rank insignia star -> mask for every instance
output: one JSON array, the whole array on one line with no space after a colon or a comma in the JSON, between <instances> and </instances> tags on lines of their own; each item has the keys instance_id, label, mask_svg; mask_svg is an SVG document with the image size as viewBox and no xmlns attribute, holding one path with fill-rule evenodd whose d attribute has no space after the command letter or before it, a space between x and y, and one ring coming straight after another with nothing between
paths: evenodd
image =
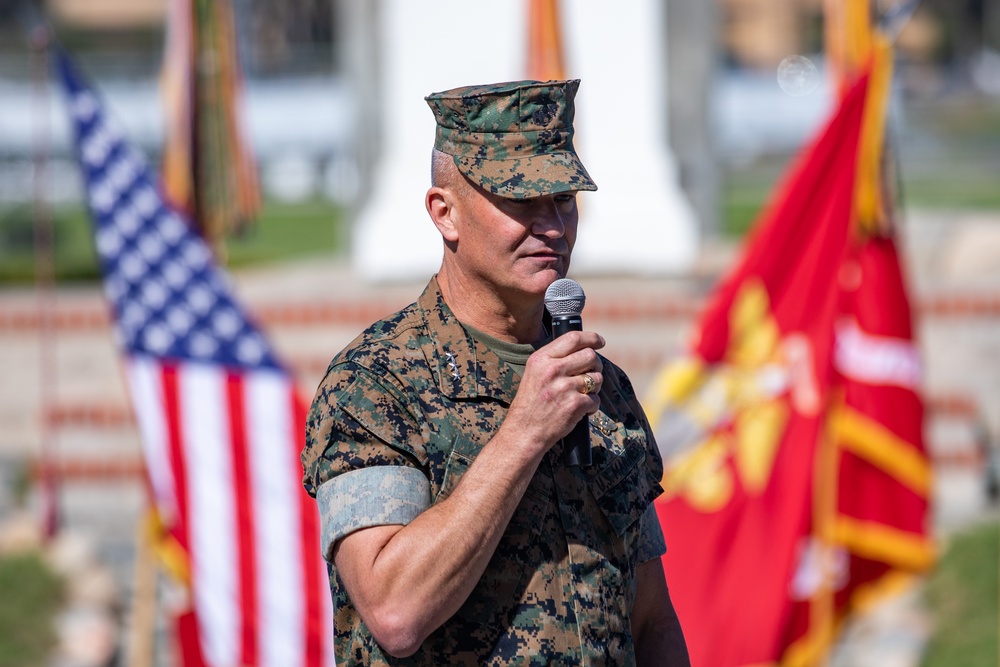
<instances>
[{"instance_id":1,"label":"rank insignia star","mask_svg":"<svg viewBox=\"0 0 1000 667\"><path fill-rule=\"evenodd\" d=\"M449 371L451 371L453 380L457 382L460 378L458 371L458 368L456 360L452 352L445 352L448 360L447 367Z\"/></svg>"}]
</instances>

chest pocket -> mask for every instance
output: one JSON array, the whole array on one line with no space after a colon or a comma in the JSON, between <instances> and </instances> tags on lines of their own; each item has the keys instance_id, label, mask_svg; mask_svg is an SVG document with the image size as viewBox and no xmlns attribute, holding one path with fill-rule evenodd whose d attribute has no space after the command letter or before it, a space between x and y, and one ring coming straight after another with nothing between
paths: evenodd
<instances>
[{"instance_id":1,"label":"chest pocket","mask_svg":"<svg viewBox=\"0 0 1000 667\"><path fill-rule=\"evenodd\" d=\"M549 495L539 490L534 483L525 492L484 573L469 597L456 614L457 618L495 629L509 612L527 571L533 565L529 553L538 537L550 501ZM449 456L441 489L434 501L435 504L450 496L472 463L470 459L454 449Z\"/></svg>"},{"instance_id":2,"label":"chest pocket","mask_svg":"<svg viewBox=\"0 0 1000 667\"><path fill-rule=\"evenodd\" d=\"M591 434L595 464L585 469L588 487L615 533L620 537L639 520L647 508L663 491L653 469L647 463L647 445L642 432L632 432L617 428L609 430L606 423L591 419Z\"/></svg>"}]
</instances>

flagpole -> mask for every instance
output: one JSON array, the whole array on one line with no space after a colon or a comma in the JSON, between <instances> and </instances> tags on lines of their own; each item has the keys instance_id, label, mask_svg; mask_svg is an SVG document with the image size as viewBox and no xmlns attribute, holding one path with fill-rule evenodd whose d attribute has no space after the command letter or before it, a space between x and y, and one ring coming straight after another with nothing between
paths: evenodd
<instances>
[{"instance_id":1,"label":"flagpole","mask_svg":"<svg viewBox=\"0 0 1000 667\"><path fill-rule=\"evenodd\" d=\"M818 587L810 600L809 624L816 647L818 664L829 665L832 641L836 624L835 613L835 590L834 551L836 543L836 519L838 503L839 455L836 438L831 434L832 422L844 399L843 394L839 392L831 397L819 437L813 474L814 485L813 508L813 533L817 543L820 576ZM824 38L829 66L838 96L843 99L851 84L852 77L872 53L872 0L823 0L825 23ZM851 218L856 218L859 185L864 186L857 176L860 169L856 165L853 214ZM866 100L866 116L871 114L871 100Z\"/></svg>"},{"instance_id":2,"label":"flagpole","mask_svg":"<svg viewBox=\"0 0 1000 667\"><path fill-rule=\"evenodd\" d=\"M156 590L157 569L152 547L153 533L151 516L154 511L151 507L137 522L136 541L136 553L134 569L131 627L128 644L128 664L133 667L152 667L155 648Z\"/></svg>"},{"instance_id":3,"label":"flagpole","mask_svg":"<svg viewBox=\"0 0 1000 667\"><path fill-rule=\"evenodd\" d=\"M29 42L33 55L34 103L33 200L33 225L36 299L39 328L39 458L36 472L39 491L42 532L46 539L52 539L58 528L58 491L54 465L55 434L50 419L57 382L54 329L53 325L55 294L54 228L50 209L47 200L47 167L51 141L49 124L50 114L48 83L49 53L51 34L44 22L38 22L29 27Z\"/></svg>"},{"instance_id":4,"label":"flagpole","mask_svg":"<svg viewBox=\"0 0 1000 667\"><path fill-rule=\"evenodd\" d=\"M843 395L838 392L830 401L826 418L821 426L814 468L814 489L813 506L815 527L814 531L818 539L820 576L818 589L812 601L811 615L816 614L815 624L818 656L822 666L829 665L831 647L836 625L834 600L836 581L834 550L836 542L836 514L838 501L839 453L835 438L831 434L832 415L843 400Z\"/></svg>"},{"instance_id":5,"label":"flagpole","mask_svg":"<svg viewBox=\"0 0 1000 667\"><path fill-rule=\"evenodd\" d=\"M528 78L542 81L565 78L565 61L561 35L558 0L528 0L529 22L529 44L527 62L527 72Z\"/></svg>"},{"instance_id":6,"label":"flagpole","mask_svg":"<svg viewBox=\"0 0 1000 667\"><path fill-rule=\"evenodd\" d=\"M845 21L844 17L845 13L844 0L823 0L824 32L824 41L827 65L833 79L838 96L842 96L844 92L844 83L843 68L845 59L844 50L845 34L844 25Z\"/></svg>"}]
</instances>

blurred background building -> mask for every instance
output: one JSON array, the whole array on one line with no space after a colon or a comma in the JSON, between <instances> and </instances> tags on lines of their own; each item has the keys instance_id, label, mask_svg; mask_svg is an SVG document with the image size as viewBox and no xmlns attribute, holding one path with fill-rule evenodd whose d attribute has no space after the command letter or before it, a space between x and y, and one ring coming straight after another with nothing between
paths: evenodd
<instances>
[{"instance_id":1,"label":"blurred background building","mask_svg":"<svg viewBox=\"0 0 1000 667\"><path fill-rule=\"evenodd\" d=\"M260 163L266 194L280 200L299 200L317 197L346 202L354 197L359 183L349 164L341 162L352 124L352 107L336 74L333 3L308 0L285 2L235 0L234 5L247 100L244 110L251 143ZM164 121L158 80L164 46L166 0L138 0L134 2L51 0L46 9L62 42L72 50L134 139L155 162L162 150ZM4 46L0 48L0 94L6 102L0 120L0 202L20 202L30 192L26 162L33 149L37 94L32 92L34 72L19 18L21 2L6 2L2 5ZM49 106L55 179L61 185L53 194L62 199L79 199L79 188L64 188L62 178L73 179L68 129L55 88Z\"/></svg>"},{"instance_id":2,"label":"blurred background building","mask_svg":"<svg viewBox=\"0 0 1000 667\"><path fill-rule=\"evenodd\" d=\"M822 0L719 0L714 4L691 0L665 1L673 32L670 40L671 136L679 154L682 184L691 196L706 232L725 230L724 213L717 209L730 170L762 156L788 154L799 145L829 109L829 96L822 77ZM376 139L358 140L359 122L370 105L344 82L345 61L353 49L366 48L348 25L352 3L327 0L234 0L240 51L246 79L246 114L252 146L258 157L266 196L282 200L321 198L350 207L365 193L367 168L377 144ZM157 80L162 54L167 0L47 0L43 3L63 42L71 48L133 136L155 160L162 144L163 123ZM947 95L1000 96L1000 0L924 0L898 35L899 94L925 102L948 102ZM20 19L25 1L1 0L0 9L0 96L4 101L0 122L0 204L23 201L30 191L27 164L33 149L37 95L32 93L33 71ZM68 135L60 108L51 103L55 182L74 181L74 168L65 161L69 150ZM779 84L778 69L794 55L806 59L794 90ZM78 190L62 187L52 194L71 199L78 197ZM378 3L367 3L366 13L378 12ZM377 73L377 57L368 66ZM901 3L885 2L886 11ZM705 126L693 133L696 122Z\"/></svg>"}]
</instances>

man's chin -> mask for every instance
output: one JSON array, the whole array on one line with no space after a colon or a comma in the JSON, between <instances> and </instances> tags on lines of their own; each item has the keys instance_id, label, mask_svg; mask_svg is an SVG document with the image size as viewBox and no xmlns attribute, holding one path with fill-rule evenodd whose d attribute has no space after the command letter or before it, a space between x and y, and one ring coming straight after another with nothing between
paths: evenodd
<instances>
[{"instance_id":1,"label":"man's chin","mask_svg":"<svg viewBox=\"0 0 1000 667\"><path fill-rule=\"evenodd\" d=\"M562 279L566 277L567 271L563 270L554 270L549 272L551 277L547 276L546 283L546 289L550 285L557 280Z\"/></svg>"},{"instance_id":2,"label":"man's chin","mask_svg":"<svg viewBox=\"0 0 1000 667\"><path fill-rule=\"evenodd\" d=\"M532 281L530 292L536 297L543 298L548 287L555 281L566 277L566 270L553 268L540 272L534 276L538 279Z\"/></svg>"},{"instance_id":3,"label":"man's chin","mask_svg":"<svg viewBox=\"0 0 1000 667\"><path fill-rule=\"evenodd\" d=\"M552 280L549 281L546 287L556 280L561 279L567 277L569 265L568 261L562 261L558 266L551 269L552 276Z\"/></svg>"},{"instance_id":4,"label":"man's chin","mask_svg":"<svg viewBox=\"0 0 1000 667\"><path fill-rule=\"evenodd\" d=\"M566 277L568 266L568 261L560 259L542 266L533 267L527 274L522 273L521 278L518 282L520 286L518 290L537 298L543 298L546 290L556 280Z\"/></svg>"}]
</instances>

